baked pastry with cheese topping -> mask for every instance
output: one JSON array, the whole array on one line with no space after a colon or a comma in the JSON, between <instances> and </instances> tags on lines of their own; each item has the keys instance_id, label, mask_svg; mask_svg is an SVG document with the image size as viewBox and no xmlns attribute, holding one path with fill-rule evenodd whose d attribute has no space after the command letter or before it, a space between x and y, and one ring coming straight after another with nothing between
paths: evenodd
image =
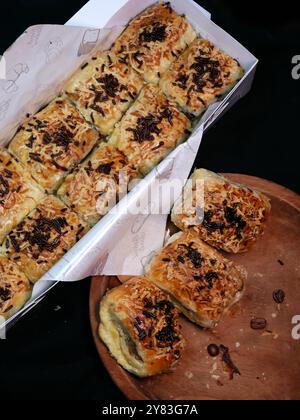
<instances>
[{"instance_id":1,"label":"baked pastry with cheese topping","mask_svg":"<svg viewBox=\"0 0 300 420\"><path fill-rule=\"evenodd\" d=\"M111 134L115 125L121 118L137 97L143 85L144 81L121 57L117 57L111 52L104 52L94 56L89 63L84 64L66 86L65 91L69 98L73 101L87 121L95 125L104 136Z\"/></svg>"},{"instance_id":2,"label":"baked pastry with cheese topping","mask_svg":"<svg viewBox=\"0 0 300 420\"><path fill-rule=\"evenodd\" d=\"M126 195L131 186L133 180L139 178L139 173L122 152L110 145L106 144L101 144L86 160L76 171L68 176L58 192L59 197L69 206L70 206L91 226L97 223L116 203L120 198Z\"/></svg>"},{"instance_id":3,"label":"baked pastry with cheese topping","mask_svg":"<svg viewBox=\"0 0 300 420\"><path fill-rule=\"evenodd\" d=\"M224 53L213 45L210 41L203 39L196 39L185 52L181 55L177 61L173 63L168 71L162 78L160 82L160 87L167 96L176 101L179 106L187 113L189 113L197 117L201 116L208 107L230 91L243 76L244 71L238 61Z\"/></svg>"},{"instance_id":4,"label":"baked pastry with cheese topping","mask_svg":"<svg viewBox=\"0 0 300 420\"><path fill-rule=\"evenodd\" d=\"M146 377L169 371L180 358L184 345L178 313L166 295L158 288L143 277L134 277L125 284L110 290L103 298L100 305L100 320L99 335L108 348L111 354L123 368L140 377Z\"/></svg>"},{"instance_id":5,"label":"baked pastry with cheese topping","mask_svg":"<svg viewBox=\"0 0 300 420\"><path fill-rule=\"evenodd\" d=\"M31 212L44 197L43 191L19 162L17 162L7 150L0 149L0 244L2 243L6 235L25 217Z\"/></svg>"},{"instance_id":6,"label":"baked pastry with cheese topping","mask_svg":"<svg viewBox=\"0 0 300 420\"><path fill-rule=\"evenodd\" d=\"M191 124L187 117L176 108L175 104L168 100L159 89L159 88L153 85L147 85L142 91L137 100L117 125L115 130L109 141L109 143L119 148L137 167L143 175L148 174L159 162L182 142L187 138Z\"/></svg>"},{"instance_id":7,"label":"baked pastry with cheese topping","mask_svg":"<svg viewBox=\"0 0 300 420\"><path fill-rule=\"evenodd\" d=\"M58 98L37 114L31 117L22 125L9 146L9 150L22 162L33 177L48 193L55 192L68 173L82 160L87 156L99 139L99 135L84 119L76 108L66 99Z\"/></svg>"},{"instance_id":8,"label":"baked pastry with cheese topping","mask_svg":"<svg viewBox=\"0 0 300 420\"><path fill-rule=\"evenodd\" d=\"M192 27L184 16L180 16L171 8L168 2L163 4L157 4L147 9L140 15L133 20L117 40L113 50L121 57L128 61L134 69L144 77L147 82L157 84L160 78L166 71L170 65L186 48L196 37L196 33Z\"/></svg>"},{"instance_id":9,"label":"baked pastry with cheese topping","mask_svg":"<svg viewBox=\"0 0 300 420\"><path fill-rule=\"evenodd\" d=\"M222 176L204 169L200 169L195 171L192 177L192 185L185 188L187 202L188 206L182 207L182 200L181 198L176 202L172 211L172 221L179 229L184 230L192 227L204 241L217 248L228 252L239 253L247 251L252 244L263 234L266 222L271 210L270 200L265 195L246 186L231 181Z\"/></svg>"},{"instance_id":10,"label":"baked pastry with cheese topping","mask_svg":"<svg viewBox=\"0 0 300 420\"><path fill-rule=\"evenodd\" d=\"M146 277L168 294L176 307L192 321L204 328L213 328L233 305L239 301L242 296L247 275L245 269L224 258L220 253L203 242L194 230L189 230L174 235L163 249L157 253L150 263L146 270Z\"/></svg>"},{"instance_id":11,"label":"baked pastry with cheese topping","mask_svg":"<svg viewBox=\"0 0 300 420\"><path fill-rule=\"evenodd\" d=\"M43 200L35 210L26 218L8 235L3 247L3 253L16 263L20 270L27 276L30 281L34 283L40 279L87 231L86 227L84 223L77 214L65 206L60 200L53 196L49 196Z\"/></svg>"},{"instance_id":12,"label":"baked pastry with cheese topping","mask_svg":"<svg viewBox=\"0 0 300 420\"><path fill-rule=\"evenodd\" d=\"M4 318L5 320L9 318L21 309L29 299L31 295L32 288L30 282L26 277L18 268L15 263L14 263L4 256L0 255L0 317ZM0 320L0 328L1 326L1 318Z\"/></svg>"}]
</instances>

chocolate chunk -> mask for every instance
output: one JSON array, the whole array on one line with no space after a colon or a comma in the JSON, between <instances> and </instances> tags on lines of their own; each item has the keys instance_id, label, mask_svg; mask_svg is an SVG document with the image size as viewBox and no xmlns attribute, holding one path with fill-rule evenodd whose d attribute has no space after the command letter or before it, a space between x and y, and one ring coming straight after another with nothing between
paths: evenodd
<instances>
[{"instance_id":1,"label":"chocolate chunk","mask_svg":"<svg viewBox=\"0 0 300 420\"><path fill-rule=\"evenodd\" d=\"M267 321L265 319L261 318L255 318L257 319L252 319L250 325L253 330L263 330L265 329L267 325Z\"/></svg>"},{"instance_id":2,"label":"chocolate chunk","mask_svg":"<svg viewBox=\"0 0 300 420\"><path fill-rule=\"evenodd\" d=\"M284 302L285 298L285 292L282 290L280 289L273 292L273 300L278 304L282 304Z\"/></svg>"},{"instance_id":3,"label":"chocolate chunk","mask_svg":"<svg viewBox=\"0 0 300 420\"><path fill-rule=\"evenodd\" d=\"M212 344L207 347L208 354L212 357L216 357L220 354L220 350L218 346L214 344Z\"/></svg>"}]
</instances>

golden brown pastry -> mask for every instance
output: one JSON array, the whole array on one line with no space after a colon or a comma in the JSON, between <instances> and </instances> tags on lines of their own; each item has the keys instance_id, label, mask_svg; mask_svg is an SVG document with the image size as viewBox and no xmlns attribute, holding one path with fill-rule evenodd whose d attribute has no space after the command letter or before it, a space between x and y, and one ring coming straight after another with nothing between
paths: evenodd
<instances>
[{"instance_id":1,"label":"golden brown pastry","mask_svg":"<svg viewBox=\"0 0 300 420\"><path fill-rule=\"evenodd\" d=\"M98 53L90 62L83 65L66 86L65 91L68 96L76 105L86 120L94 124L100 131L104 135L109 135L113 130L115 125L121 118L137 97L143 85L143 79L121 58L116 56L111 52Z\"/></svg>"},{"instance_id":2,"label":"golden brown pastry","mask_svg":"<svg viewBox=\"0 0 300 420\"><path fill-rule=\"evenodd\" d=\"M18 268L15 263L14 263L4 256L0 255L0 317L7 319L9 318L21 309L29 299L31 295L32 288L29 281L26 277ZM1 318L0 321L1 324Z\"/></svg>"},{"instance_id":3,"label":"golden brown pastry","mask_svg":"<svg viewBox=\"0 0 300 420\"><path fill-rule=\"evenodd\" d=\"M158 88L152 85L147 85L142 91L137 100L125 115L121 121L117 126L109 142L117 147L132 161L133 161L142 174L146 175L168 154L187 138L188 134L187 130L191 128L190 122L184 114L177 110L176 106L166 98Z\"/></svg>"},{"instance_id":4,"label":"golden brown pastry","mask_svg":"<svg viewBox=\"0 0 300 420\"><path fill-rule=\"evenodd\" d=\"M61 187L58 192L59 197L69 206L70 206L91 226L97 223L116 203L121 197L125 196L130 188L132 181L140 176L133 164L129 163L125 155L113 146L106 144L101 144L86 160L78 169L77 171L69 175Z\"/></svg>"},{"instance_id":5,"label":"golden brown pastry","mask_svg":"<svg viewBox=\"0 0 300 420\"><path fill-rule=\"evenodd\" d=\"M16 161L8 151L0 148L0 244L2 243L6 235L25 217L30 213L44 197L44 194L42 190L31 177L20 163Z\"/></svg>"},{"instance_id":6,"label":"golden brown pastry","mask_svg":"<svg viewBox=\"0 0 300 420\"><path fill-rule=\"evenodd\" d=\"M228 252L239 253L247 251L252 244L263 234L266 222L271 210L270 200L263 194L244 185L238 184L212 172L202 169L195 171L192 177L192 188L186 186L185 193L188 205L182 212L181 198L176 202L172 211L172 220L175 225L182 230L193 227L195 230L204 241L215 247Z\"/></svg>"},{"instance_id":7,"label":"golden brown pastry","mask_svg":"<svg viewBox=\"0 0 300 420\"><path fill-rule=\"evenodd\" d=\"M21 127L9 146L10 152L17 156L36 181L49 193L55 192L66 176L91 150L99 139L99 134L86 123L84 119L73 105L64 99L58 98L41 111L34 116L29 118Z\"/></svg>"},{"instance_id":8,"label":"golden brown pastry","mask_svg":"<svg viewBox=\"0 0 300 420\"><path fill-rule=\"evenodd\" d=\"M173 367L180 357L184 346L184 340L181 333L181 328L177 311L164 293L158 288L143 277L137 277L131 279L125 284L109 291L102 300L100 306L100 323L99 332L100 336L112 355L123 368L140 377L146 377L169 371Z\"/></svg>"},{"instance_id":9,"label":"golden brown pastry","mask_svg":"<svg viewBox=\"0 0 300 420\"><path fill-rule=\"evenodd\" d=\"M168 294L176 307L192 321L204 328L213 328L233 305L239 301L242 295L247 275L245 269L224 258L219 252L204 243L193 229L174 235L167 244L152 260L146 270L146 277Z\"/></svg>"},{"instance_id":10,"label":"golden brown pastry","mask_svg":"<svg viewBox=\"0 0 300 420\"><path fill-rule=\"evenodd\" d=\"M125 59L128 59L132 67L145 78L146 81L157 84L160 78L166 71L170 65L186 48L196 37L196 33L185 17L179 15L171 8L169 3L157 4L145 10L143 13L133 20L117 40L114 49L117 54Z\"/></svg>"},{"instance_id":11,"label":"golden brown pastry","mask_svg":"<svg viewBox=\"0 0 300 420\"><path fill-rule=\"evenodd\" d=\"M229 92L242 77L244 75L244 71L238 62L214 46L210 41L203 39L196 39L190 46L170 68L160 81L160 87L166 95L177 102L184 111L198 117L213 103L218 101L224 95Z\"/></svg>"},{"instance_id":12,"label":"golden brown pastry","mask_svg":"<svg viewBox=\"0 0 300 420\"><path fill-rule=\"evenodd\" d=\"M86 231L86 227L77 214L69 209L58 199L53 196L49 196L40 203L38 207L9 234L3 246L3 253L16 263L20 270L25 273L29 280L34 283L40 279L83 235Z\"/></svg>"}]
</instances>

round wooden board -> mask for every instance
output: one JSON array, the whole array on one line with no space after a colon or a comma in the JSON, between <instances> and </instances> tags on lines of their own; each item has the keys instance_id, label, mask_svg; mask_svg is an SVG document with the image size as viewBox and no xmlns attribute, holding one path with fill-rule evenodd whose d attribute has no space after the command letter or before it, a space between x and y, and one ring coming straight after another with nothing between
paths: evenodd
<instances>
[{"instance_id":1,"label":"round wooden board","mask_svg":"<svg viewBox=\"0 0 300 420\"><path fill-rule=\"evenodd\" d=\"M90 297L90 314L92 330L99 355L115 383L129 399L174 400L233 400L242 399L255 400L259 399L280 400L300 399L300 340L292 339L292 318L300 313L300 196L280 186L265 180L243 175L224 174L231 179L258 189L266 193L272 199L272 211L265 234L247 254L229 257L247 268L249 275L246 292L242 300L220 324L215 331L203 331L182 317L183 330L187 343L185 352L174 372L147 379L139 379L128 373L116 363L98 337L99 317L98 313L99 303L106 290L120 284L116 277L95 277L92 282ZM231 381L219 357L214 359L208 356L207 347L210 343L222 344L230 348L232 359L241 372L241 376L236 376ZM273 333L255 331L250 328L250 320L254 317L265 318L268 322L267 329ZM277 306L272 297L275 289L283 289L287 295L284 304Z\"/></svg>"}]
</instances>

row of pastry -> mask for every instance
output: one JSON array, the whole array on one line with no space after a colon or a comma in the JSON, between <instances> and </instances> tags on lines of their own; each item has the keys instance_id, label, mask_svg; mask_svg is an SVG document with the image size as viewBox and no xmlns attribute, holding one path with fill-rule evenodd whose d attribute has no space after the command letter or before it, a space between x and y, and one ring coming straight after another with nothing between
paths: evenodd
<instances>
[{"instance_id":1,"label":"row of pastry","mask_svg":"<svg viewBox=\"0 0 300 420\"><path fill-rule=\"evenodd\" d=\"M235 183L220 175L202 169L195 172L172 210L172 221L181 231L172 236L166 244L151 260L145 271L145 276L128 279L119 277L124 284L107 292L100 304L100 318L99 335L108 348L111 354L125 369L138 376L143 377L169 371L179 360L185 345L185 341L179 317L179 312L202 328L213 329L228 312L242 297L247 277L247 270L224 256L224 252L235 253L246 252L258 239L263 233L271 208L269 199L265 195L246 186ZM185 208L182 204L185 199L188 204Z\"/></svg>"},{"instance_id":2,"label":"row of pastry","mask_svg":"<svg viewBox=\"0 0 300 420\"><path fill-rule=\"evenodd\" d=\"M120 172L127 173L127 185L145 175L181 142L187 138L192 128L193 119L200 116L208 106L230 90L244 74L238 62L216 48L208 41L197 38L196 33L184 16L180 16L165 2L153 6L132 21L118 39L110 51L97 54L81 67L67 84L60 96L39 112L27 118L7 148L0 151L0 241L2 245L0 269L0 315L6 319L22 307L30 295L32 286L110 209L109 184L114 183L118 200Z\"/></svg>"}]
</instances>

